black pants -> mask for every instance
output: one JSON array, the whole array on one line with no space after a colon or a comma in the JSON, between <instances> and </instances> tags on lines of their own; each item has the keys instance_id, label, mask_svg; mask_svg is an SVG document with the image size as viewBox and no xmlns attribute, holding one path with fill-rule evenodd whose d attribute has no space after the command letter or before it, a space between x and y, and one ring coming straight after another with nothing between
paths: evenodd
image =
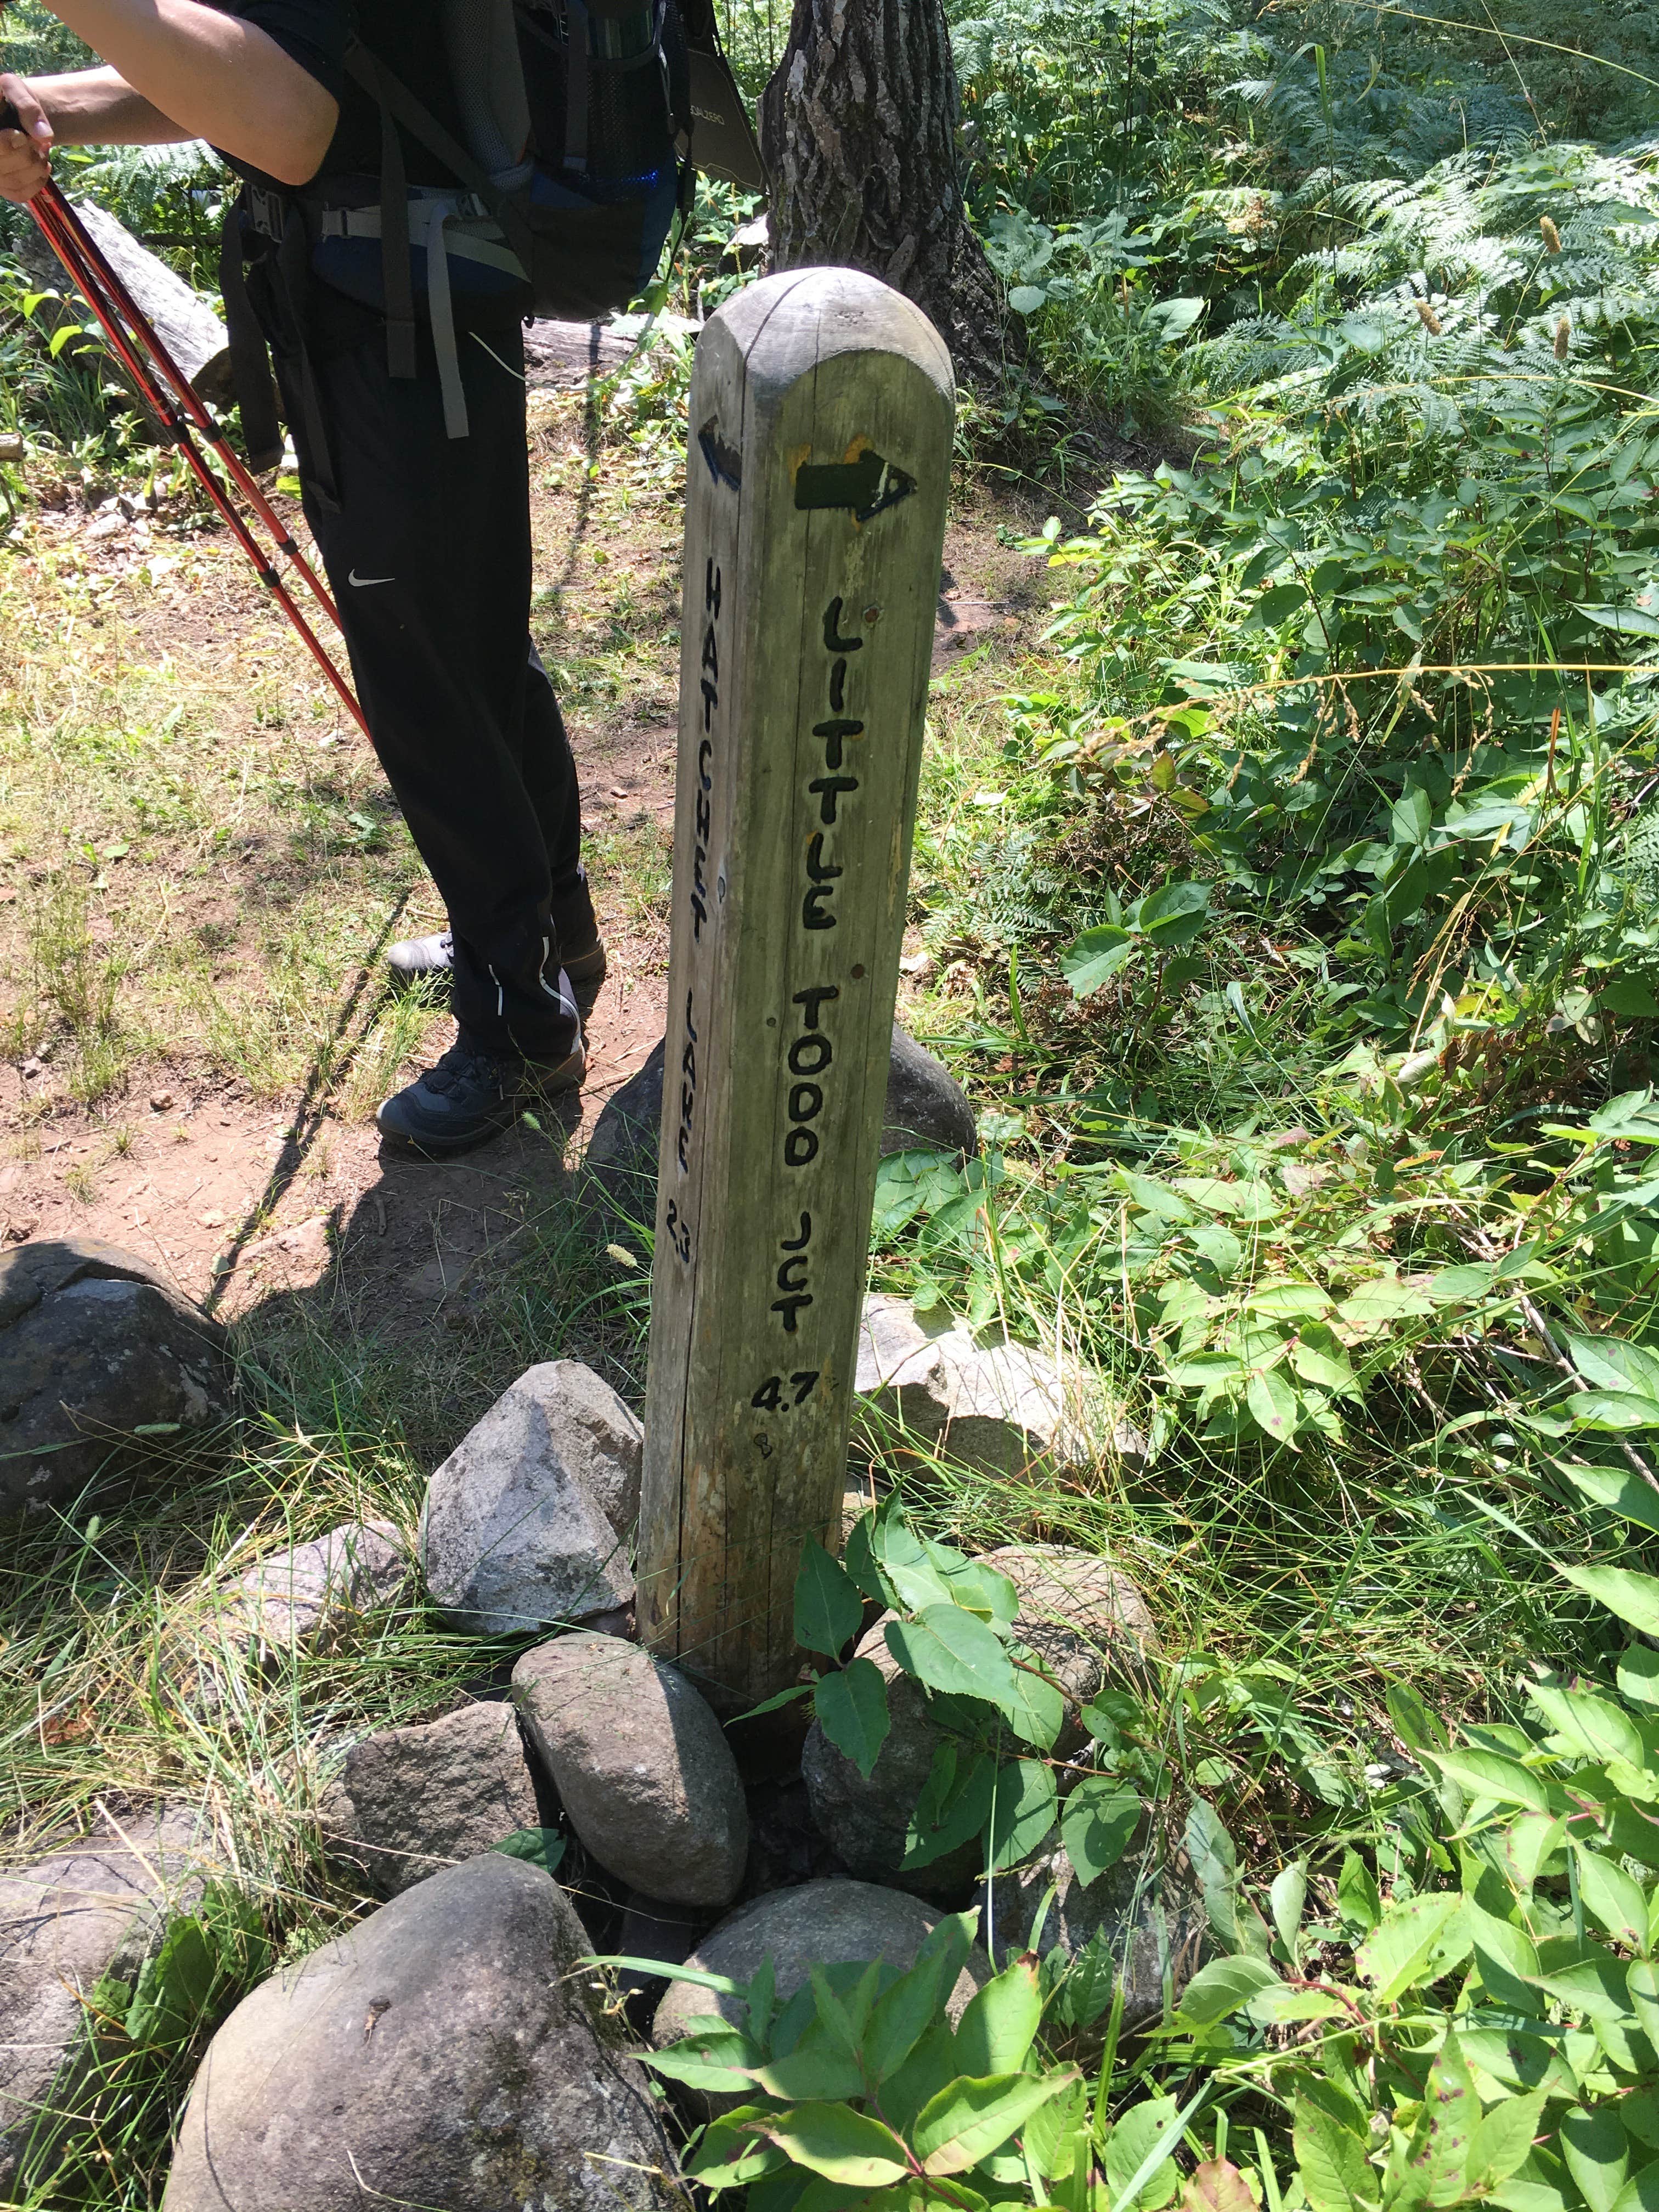
<instances>
[{"instance_id":1,"label":"black pants","mask_svg":"<svg viewBox=\"0 0 1659 2212\"><path fill-rule=\"evenodd\" d=\"M592 913L580 863L580 801L575 769L556 695L527 633L532 563L521 333L514 327L459 342L471 436L448 440L429 340L415 380L389 376L384 336L313 362L337 500L320 495L299 405L285 407L299 453L305 509L339 609L355 682L379 757L420 853L445 901L454 939L453 1008L460 1025L489 1051L559 1060L574 1048L577 1026L557 988L560 934L573 954L594 941ZM291 365L277 359L278 379L289 396Z\"/></svg>"}]
</instances>

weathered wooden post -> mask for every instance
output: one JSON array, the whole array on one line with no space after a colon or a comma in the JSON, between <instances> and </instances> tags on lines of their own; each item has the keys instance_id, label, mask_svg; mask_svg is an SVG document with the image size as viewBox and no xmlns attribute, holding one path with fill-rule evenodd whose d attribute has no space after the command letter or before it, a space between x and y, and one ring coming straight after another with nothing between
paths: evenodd
<instances>
[{"instance_id":1,"label":"weathered wooden post","mask_svg":"<svg viewBox=\"0 0 1659 2212\"><path fill-rule=\"evenodd\" d=\"M877 279L823 268L779 276L750 287L714 318L699 339L690 404L674 897L639 1575L641 1638L736 1701L765 1696L792 1679L793 1581L805 1534L835 1547L908 879L952 441L954 386L947 349L921 312Z\"/></svg>"}]
</instances>

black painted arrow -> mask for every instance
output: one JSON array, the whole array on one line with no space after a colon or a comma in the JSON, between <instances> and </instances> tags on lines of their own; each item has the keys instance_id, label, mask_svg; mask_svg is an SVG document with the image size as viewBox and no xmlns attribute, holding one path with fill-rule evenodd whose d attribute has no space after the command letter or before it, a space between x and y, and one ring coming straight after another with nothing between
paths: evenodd
<instances>
[{"instance_id":1,"label":"black painted arrow","mask_svg":"<svg viewBox=\"0 0 1659 2212\"><path fill-rule=\"evenodd\" d=\"M798 510L848 510L862 524L915 492L917 481L872 450L866 450L853 461L802 465L796 474L794 505Z\"/></svg>"},{"instance_id":2,"label":"black painted arrow","mask_svg":"<svg viewBox=\"0 0 1659 2212\"><path fill-rule=\"evenodd\" d=\"M699 445L713 479L717 484L723 483L733 489L740 489L742 481L741 456L722 439L717 418L712 416L698 434Z\"/></svg>"}]
</instances>

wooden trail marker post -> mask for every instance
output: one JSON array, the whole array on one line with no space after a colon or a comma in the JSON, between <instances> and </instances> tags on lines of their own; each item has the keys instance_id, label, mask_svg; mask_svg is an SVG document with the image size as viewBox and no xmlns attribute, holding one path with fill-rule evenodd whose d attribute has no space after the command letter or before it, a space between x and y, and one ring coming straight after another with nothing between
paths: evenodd
<instances>
[{"instance_id":1,"label":"wooden trail marker post","mask_svg":"<svg viewBox=\"0 0 1659 2212\"><path fill-rule=\"evenodd\" d=\"M908 880L952 444L955 388L947 349L921 312L875 278L823 268L764 279L716 313L699 338L690 403L674 893L638 1583L641 1640L732 1700L751 1703L793 1679L793 1591L804 1537L836 1547Z\"/></svg>"}]
</instances>

